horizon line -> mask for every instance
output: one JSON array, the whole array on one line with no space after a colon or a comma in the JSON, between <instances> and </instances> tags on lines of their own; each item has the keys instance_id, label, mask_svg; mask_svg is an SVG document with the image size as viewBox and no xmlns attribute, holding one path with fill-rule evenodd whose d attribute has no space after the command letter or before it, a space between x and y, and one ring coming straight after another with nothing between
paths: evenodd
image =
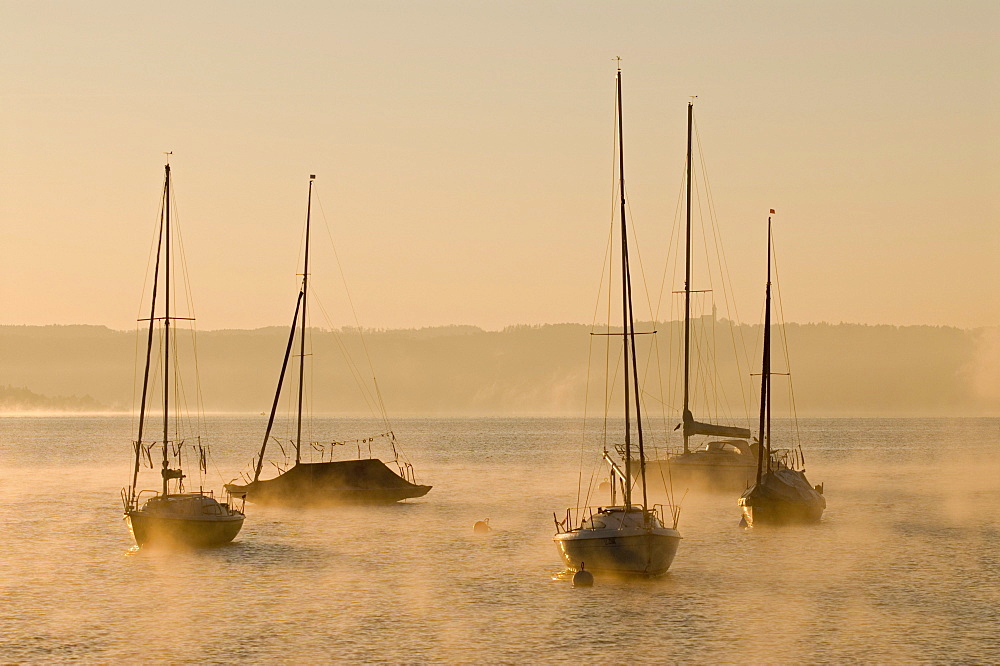
<instances>
[{"instance_id":1,"label":"horizon line","mask_svg":"<svg viewBox=\"0 0 1000 666\"><path fill-rule=\"evenodd\" d=\"M553 326L576 326L592 328L594 324L579 322L548 322L544 323L520 323L508 324L498 328L466 323L435 324L418 326L365 326L345 325L334 328L314 325L307 327L317 331L341 332L360 330L364 332L409 332L448 329L471 329L486 333L498 333L517 328L541 328ZM909 328L946 328L965 331L1000 328L1000 323L965 327L951 324L913 323L903 324L821 320L804 322L788 321L780 325L811 326L847 326ZM101 328L114 332L134 332L136 328L119 328L106 324L84 323L54 323L40 324L0 323L0 328L41 328L78 327ZM252 332L275 328L284 330L288 328L287 324L271 324L252 328L236 327L228 327L195 329L203 333L225 332L229 331ZM640 323L681 323L682 319L640 320ZM735 322L737 326L761 326L763 323ZM733 323L733 320L719 316L716 321ZM712 315L703 315L691 319L704 319Z\"/></svg>"}]
</instances>

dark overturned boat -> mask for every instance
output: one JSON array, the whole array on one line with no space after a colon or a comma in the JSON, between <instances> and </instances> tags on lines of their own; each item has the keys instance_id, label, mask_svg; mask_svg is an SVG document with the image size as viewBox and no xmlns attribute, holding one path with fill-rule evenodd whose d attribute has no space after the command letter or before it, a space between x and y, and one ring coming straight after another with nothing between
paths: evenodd
<instances>
[{"instance_id":1,"label":"dark overturned boat","mask_svg":"<svg viewBox=\"0 0 1000 666\"><path fill-rule=\"evenodd\" d=\"M171 316L171 271L173 264L171 253L171 171L168 163L165 167L165 176L152 289L137 437L133 443L134 462L131 486L122 491L124 518L138 546L215 547L230 543L242 529L245 515L228 501L219 502L211 491L186 489L182 458L186 453L197 460L199 472L204 473L207 468L208 449L197 434L181 431L186 421L169 398L180 393L177 372L169 372L177 363L175 350L177 334L171 335L172 322L192 318ZM152 374L162 378L162 441L148 441L144 439L148 417L152 408L151 372L155 355L162 366ZM152 451L158 446L162 453L159 465L160 490L139 490L139 474L144 461L149 468L155 468ZM158 337L161 347L153 353L154 332L158 326L161 332ZM160 304L157 297L161 282L165 293Z\"/></svg>"},{"instance_id":2,"label":"dark overturned boat","mask_svg":"<svg viewBox=\"0 0 1000 666\"><path fill-rule=\"evenodd\" d=\"M254 503L299 506L351 503L391 503L426 495L432 486L416 484L412 466L399 460L394 433L389 429L376 436L390 441L394 459L389 461L397 467L398 473L376 457L363 457L360 445L357 459L308 462L302 460L303 444L315 450L324 444L316 442L304 442L302 434L305 375L308 277L312 188L315 175L310 175L306 219L304 261L301 285L274 398L261 448L255 463L253 476L242 483L231 483L224 486L229 493ZM298 393L294 447L294 464L288 469L279 469L279 475L270 479L261 479L267 447L270 441L285 375L298 329L300 346L299 355ZM375 436L357 441L369 443L375 440ZM344 442L331 442L331 449Z\"/></svg>"},{"instance_id":3,"label":"dark overturned boat","mask_svg":"<svg viewBox=\"0 0 1000 666\"><path fill-rule=\"evenodd\" d=\"M770 326L771 292L771 220L769 216L768 223L768 276L766 295L760 409L760 437L763 447L758 449L755 483L743 493L737 502L743 512L743 522L750 527L760 524L786 524L819 522L826 506L822 485L813 487L806 478L802 458L798 457L799 464L781 468L773 466L771 452L771 354Z\"/></svg>"}]
</instances>

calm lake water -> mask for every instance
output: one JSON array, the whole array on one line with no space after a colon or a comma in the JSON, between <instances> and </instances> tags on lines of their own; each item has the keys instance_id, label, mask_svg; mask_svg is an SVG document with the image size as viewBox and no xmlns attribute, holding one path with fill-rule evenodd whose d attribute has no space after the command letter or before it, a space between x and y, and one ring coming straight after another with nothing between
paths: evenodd
<instances>
[{"instance_id":1,"label":"calm lake water","mask_svg":"<svg viewBox=\"0 0 1000 666\"><path fill-rule=\"evenodd\" d=\"M130 417L0 418L0 661L173 662L353 661L620 662L1000 662L1000 419L824 419L799 422L812 483L824 482L829 509L818 527L741 530L735 497L686 495L679 528L685 538L669 575L653 580L601 580L591 589L573 589L552 543L552 515L575 503L581 456L579 419L400 419L393 427L421 482L435 485L427 497L400 505L295 511L247 505L247 522L235 544L218 550L174 553L136 551L121 516L119 490L130 480ZM216 489L247 465L263 431L264 417L212 417L203 431L214 452L209 478ZM333 433L379 429L357 420L328 419L313 425ZM495 529L489 536L474 535L472 525L485 517Z\"/></svg>"}]
</instances>

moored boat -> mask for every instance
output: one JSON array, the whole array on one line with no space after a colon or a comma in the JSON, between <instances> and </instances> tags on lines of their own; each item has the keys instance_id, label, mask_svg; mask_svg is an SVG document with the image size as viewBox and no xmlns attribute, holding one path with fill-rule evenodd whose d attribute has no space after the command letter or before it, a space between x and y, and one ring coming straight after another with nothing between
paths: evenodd
<instances>
[{"instance_id":1,"label":"moored boat","mask_svg":"<svg viewBox=\"0 0 1000 666\"><path fill-rule=\"evenodd\" d=\"M201 486L196 490L186 490L182 459L188 454L197 459L199 472L207 471L208 448L195 433L182 431L187 421L171 402L171 397L181 393L176 373L170 373L176 362L176 334L172 335L172 321L192 321L193 317L178 317L171 314L172 261L171 198L171 172L169 162L166 167L147 335L145 361L138 418L138 434L133 443L134 462L132 484L122 491L124 518L137 545L141 547L149 545L196 547L214 547L230 543L240 531L244 522L244 513L233 506L231 501L219 501ZM157 442L144 440L152 397L151 375L161 377L162 409L162 439ZM159 491L139 490L139 473L144 461L150 468L154 467L152 451L158 447L161 453L159 468L161 485ZM154 353L154 332L159 325L160 348ZM164 293L158 315L158 290L162 282ZM152 368L154 355L158 358L159 369Z\"/></svg>"},{"instance_id":2,"label":"moored boat","mask_svg":"<svg viewBox=\"0 0 1000 666\"><path fill-rule=\"evenodd\" d=\"M570 569L579 570L583 564L589 571L622 575L657 576L666 573L674 560L681 538L678 530L665 526L662 513L658 508L648 509L635 505L624 506L597 507L580 520L578 528L558 533L553 536L564 562Z\"/></svg>"},{"instance_id":3,"label":"moored boat","mask_svg":"<svg viewBox=\"0 0 1000 666\"><path fill-rule=\"evenodd\" d=\"M244 520L243 513L232 508L228 502L219 502L210 493L195 492L157 495L144 502L141 507L126 513L126 521L137 545L141 547L148 544L200 547L212 547L229 543L240 533Z\"/></svg>"},{"instance_id":4,"label":"moored boat","mask_svg":"<svg viewBox=\"0 0 1000 666\"><path fill-rule=\"evenodd\" d=\"M307 441L303 438L304 396L307 351L306 347L312 198L315 175L310 175L307 202L302 280L273 401L260 451L254 462L253 474L224 486L229 493L250 502L300 507L344 503L390 503L425 496L432 486L417 484L413 467L400 459L395 437L388 423L378 390L373 391L382 411L384 431L362 441L369 443L377 438L388 440L393 457L389 462L396 466L396 472L379 458L372 456L369 448L369 457L364 458L359 445L357 459L309 461L303 460L303 448L323 449L330 443L331 454L337 443ZM299 344L298 384L297 405L295 414L294 461L282 461L277 477L262 479L266 451L270 442L283 385L297 333Z\"/></svg>"},{"instance_id":5,"label":"moored boat","mask_svg":"<svg viewBox=\"0 0 1000 666\"><path fill-rule=\"evenodd\" d=\"M616 95L621 236L622 334L607 332L600 335L620 335L623 342L624 419L623 448L626 470L622 471L605 450L604 458L611 467L614 482L622 487L624 502L619 506L568 509L562 522L555 517L556 533L553 538L564 564L574 571L586 570L605 574L655 576L665 574L674 559L682 536L677 529L679 513L676 507L647 504L644 442L639 379L635 340L636 336L632 299L627 229L622 128L621 71L619 67L616 77ZM641 503L633 503L632 453L633 407L637 444L637 477L642 483Z\"/></svg>"},{"instance_id":6,"label":"moored boat","mask_svg":"<svg viewBox=\"0 0 1000 666\"><path fill-rule=\"evenodd\" d=\"M737 501L743 512L743 522L750 527L759 524L773 524L812 523L819 522L826 507L822 485L812 486L806 478L801 455L797 459L798 463L791 467L776 467L772 464L771 443L771 254L772 246L771 221L768 217L768 260L761 383L759 437L762 446L759 450L754 482Z\"/></svg>"},{"instance_id":7,"label":"moored boat","mask_svg":"<svg viewBox=\"0 0 1000 666\"><path fill-rule=\"evenodd\" d=\"M248 501L263 504L297 505L302 506L348 503L353 504L366 504L392 503L426 495L432 486L415 484L399 475L378 458L309 463L300 462L276 477L269 479L259 479L248 484L227 484L226 489L234 496L245 496Z\"/></svg>"},{"instance_id":8,"label":"moored boat","mask_svg":"<svg viewBox=\"0 0 1000 666\"><path fill-rule=\"evenodd\" d=\"M692 222L692 185L694 105L692 100L687 107L687 138L685 179L684 274L683 296L682 401L679 424L682 446L678 448L661 448L659 454L646 461L647 475L653 487L663 488L666 479L670 479L674 487L713 492L738 492L744 490L754 481L757 462L757 444L747 427L696 420L692 410L695 395L727 382L717 379L704 382L706 386L698 387L696 368L714 368L710 358L698 357L699 351L703 354L705 345L693 342L692 294L702 291L692 288L692 255L693 245ZM783 467L789 451L775 451L773 463L775 467ZM706 319L710 328L716 324L714 308L711 318L698 317L704 327ZM632 465L633 474L637 473L637 465Z\"/></svg>"}]
</instances>

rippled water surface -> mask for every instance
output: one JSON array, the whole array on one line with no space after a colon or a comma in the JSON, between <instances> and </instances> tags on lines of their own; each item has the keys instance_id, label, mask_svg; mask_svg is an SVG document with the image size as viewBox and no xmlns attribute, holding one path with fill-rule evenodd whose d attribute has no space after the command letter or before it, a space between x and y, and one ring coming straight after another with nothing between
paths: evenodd
<instances>
[{"instance_id":1,"label":"rippled water surface","mask_svg":"<svg viewBox=\"0 0 1000 666\"><path fill-rule=\"evenodd\" d=\"M553 543L552 513L575 503L581 446L578 421L558 419L402 419L393 425L422 482L435 485L427 497L400 505L296 511L247 505L247 524L233 546L203 552L136 552L122 518L118 491L129 480L131 421L128 417L34 417L0 419L0 662L64 660L202 662L323 661L504 661L981 662L1000 662L1000 420L807 420L800 423L811 482L824 482L829 508L819 527L741 530L735 497L687 495L683 500L681 549L669 574L657 580L601 580L591 589L574 589L564 575ZM205 424L215 460L209 477L216 488L246 466L263 429L262 417L217 417ZM472 524L486 517L495 529L489 536L473 535ZM335 430L366 425L332 419L319 425Z\"/></svg>"}]
</instances>

